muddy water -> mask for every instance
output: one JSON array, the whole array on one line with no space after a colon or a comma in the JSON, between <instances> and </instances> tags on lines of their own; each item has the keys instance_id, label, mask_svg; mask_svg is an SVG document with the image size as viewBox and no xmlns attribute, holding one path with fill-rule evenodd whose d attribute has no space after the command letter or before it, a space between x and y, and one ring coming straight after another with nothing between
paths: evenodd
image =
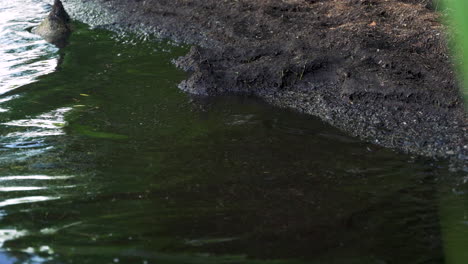
<instances>
[{"instance_id":1,"label":"muddy water","mask_svg":"<svg viewBox=\"0 0 468 264\"><path fill-rule=\"evenodd\" d=\"M187 52L187 48L161 43L143 42L133 37L120 37L102 30L91 30L77 23L69 46L60 51L30 34L26 29L37 24L48 8L41 0L13 1L0 0L0 246L0 263L344 263L468 263L468 187L465 182L466 171L452 172L443 161L429 161L385 150L349 137L311 117L276 109L252 99L232 97L212 98L193 98L177 90L176 85L187 76L173 67L170 60Z\"/></svg>"}]
</instances>

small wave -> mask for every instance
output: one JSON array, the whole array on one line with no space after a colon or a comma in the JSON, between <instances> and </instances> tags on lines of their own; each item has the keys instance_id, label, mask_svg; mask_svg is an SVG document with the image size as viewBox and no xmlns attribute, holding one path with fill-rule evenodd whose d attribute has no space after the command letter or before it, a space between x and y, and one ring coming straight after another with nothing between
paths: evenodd
<instances>
[{"instance_id":1,"label":"small wave","mask_svg":"<svg viewBox=\"0 0 468 264\"><path fill-rule=\"evenodd\" d=\"M26 180L63 180L72 178L75 176L57 176L37 175L25 175L23 176L10 176L0 177L0 181L7 181Z\"/></svg>"},{"instance_id":2,"label":"small wave","mask_svg":"<svg viewBox=\"0 0 468 264\"><path fill-rule=\"evenodd\" d=\"M0 125L6 127L10 132L0 138L0 151L4 151L0 158L0 162L5 161L18 161L41 154L54 148L46 139L51 136L65 135L64 128L66 124L65 118L65 114L73 108L64 107L27 119L20 119L2 123Z\"/></svg>"},{"instance_id":3,"label":"small wave","mask_svg":"<svg viewBox=\"0 0 468 264\"><path fill-rule=\"evenodd\" d=\"M0 229L0 248L4 246L3 245L6 241L16 239L27 235L28 233L28 232L24 230L8 229Z\"/></svg>"},{"instance_id":4,"label":"small wave","mask_svg":"<svg viewBox=\"0 0 468 264\"><path fill-rule=\"evenodd\" d=\"M47 201L60 199L60 197L48 196L27 196L29 197L25 197L9 199L0 202L0 207L3 207L13 205L23 204L27 203L31 203L42 202Z\"/></svg>"},{"instance_id":5,"label":"small wave","mask_svg":"<svg viewBox=\"0 0 468 264\"><path fill-rule=\"evenodd\" d=\"M0 192L10 192L27 191L31 191L40 190L49 189L46 187L39 187L27 186L23 186L21 187L0 187Z\"/></svg>"},{"instance_id":6,"label":"small wave","mask_svg":"<svg viewBox=\"0 0 468 264\"><path fill-rule=\"evenodd\" d=\"M38 25L42 17L46 15L48 10L44 1L34 0L16 1L4 0L0 0L0 95L19 87L35 81L40 76L53 72L55 69L58 61L57 48L42 39L27 30ZM0 107L0 112L5 112L6 109Z\"/></svg>"},{"instance_id":7,"label":"small wave","mask_svg":"<svg viewBox=\"0 0 468 264\"><path fill-rule=\"evenodd\" d=\"M50 112L40 115L35 118L29 119L14 120L9 122L2 123L2 125L10 126L25 127L34 127L46 129L58 130L62 130L62 128L65 124L64 115L73 108L65 107L64 108L60 108Z\"/></svg>"}]
</instances>

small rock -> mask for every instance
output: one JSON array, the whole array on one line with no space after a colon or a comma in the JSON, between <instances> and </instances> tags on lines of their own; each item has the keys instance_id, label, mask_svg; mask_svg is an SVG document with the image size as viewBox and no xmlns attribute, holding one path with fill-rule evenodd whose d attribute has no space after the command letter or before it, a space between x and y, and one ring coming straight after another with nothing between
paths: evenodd
<instances>
[{"instance_id":1,"label":"small rock","mask_svg":"<svg viewBox=\"0 0 468 264\"><path fill-rule=\"evenodd\" d=\"M71 32L69 24L70 20L69 16L66 12L60 0L55 0L52 10L49 14L41 23L38 27L33 30L33 34L34 33L42 37L47 41L55 45L60 48L64 47Z\"/></svg>"}]
</instances>

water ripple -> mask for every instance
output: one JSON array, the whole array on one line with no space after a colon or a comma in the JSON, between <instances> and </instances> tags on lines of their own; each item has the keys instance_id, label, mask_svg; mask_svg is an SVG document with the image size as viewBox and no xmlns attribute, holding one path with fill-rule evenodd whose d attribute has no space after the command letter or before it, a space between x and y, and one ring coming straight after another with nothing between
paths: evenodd
<instances>
[{"instance_id":1,"label":"water ripple","mask_svg":"<svg viewBox=\"0 0 468 264\"><path fill-rule=\"evenodd\" d=\"M57 51L59 50L54 46L45 42L42 38L33 34L29 31L32 27L37 26L41 18L45 16L48 10L45 2L37 0L14 1L6 0L0 0L0 95L16 88L35 81L37 77L53 72L57 64L58 58ZM0 112L4 112L7 110L0 107Z\"/></svg>"},{"instance_id":2,"label":"water ripple","mask_svg":"<svg viewBox=\"0 0 468 264\"><path fill-rule=\"evenodd\" d=\"M57 176L37 175L26 175L24 176L8 176L0 177L0 181L7 181L26 180L63 180L73 178L73 176Z\"/></svg>"},{"instance_id":3,"label":"water ripple","mask_svg":"<svg viewBox=\"0 0 468 264\"><path fill-rule=\"evenodd\" d=\"M0 229L0 247L3 247L4 242L22 237L26 235L27 235L28 232L23 230L9 229Z\"/></svg>"},{"instance_id":4,"label":"water ripple","mask_svg":"<svg viewBox=\"0 0 468 264\"><path fill-rule=\"evenodd\" d=\"M8 122L0 123L0 126L4 126L9 133L0 137L0 151L4 151L0 157L0 162L4 161L21 160L44 153L44 152L54 148L54 147L49 144L46 139L51 136L57 136L65 134L63 127L66 125L65 114L73 108L63 107L37 116L25 119L12 120Z\"/></svg>"},{"instance_id":5,"label":"water ripple","mask_svg":"<svg viewBox=\"0 0 468 264\"><path fill-rule=\"evenodd\" d=\"M23 187L0 187L0 192L9 192L26 191L31 191L40 190L49 189L46 187L36 187L28 186L30 187L25 186Z\"/></svg>"},{"instance_id":6,"label":"water ripple","mask_svg":"<svg viewBox=\"0 0 468 264\"><path fill-rule=\"evenodd\" d=\"M3 123L2 125L10 126L27 127L37 127L37 128L57 130L61 132L62 128L65 124L64 115L73 108L65 107L64 108L60 108L50 112L40 115L35 118L27 119L15 120L8 122Z\"/></svg>"},{"instance_id":7,"label":"water ripple","mask_svg":"<svg viewBox=\"0 0 468 264\"><path fill-rule=\"evenodd\" d=\"M33 203L47 201L60 199L60 197L54 196L26 196L28 197L23 197L17 198L7 199L1 202L0 203L0 207L4 207L6 206L22 204L27 203Z\"/></svg>"}]
</instances>

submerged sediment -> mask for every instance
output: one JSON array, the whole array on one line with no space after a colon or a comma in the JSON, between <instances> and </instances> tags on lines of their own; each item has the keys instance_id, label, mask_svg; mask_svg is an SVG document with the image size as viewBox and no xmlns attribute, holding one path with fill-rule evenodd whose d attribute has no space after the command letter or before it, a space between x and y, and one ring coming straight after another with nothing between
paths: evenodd
<instances>
[{"instance_id":1,"label":"submerged sediment","mask_svg":"<svg viewBox=\"0 0 468 264\"><path fill-rule=\"evenodd\" d=\"M195 45L187 55L177 60L176 65L191 73L190 77L180 84L180 88L193 94L214 95L230 93L257 96L273 104L317 116L327 122L363 139L383 146L433 157L447 157L466 162L468 153L467 118L458 89L446 43L445 28L440 22L440 15L426 1L398 0L385 1L377 0L244 0L230 1L208 0L95 0L66 0L65 4L72 17L95 26L104 26L110 29L152 34Z\"/></svg>"}]
</instances>

